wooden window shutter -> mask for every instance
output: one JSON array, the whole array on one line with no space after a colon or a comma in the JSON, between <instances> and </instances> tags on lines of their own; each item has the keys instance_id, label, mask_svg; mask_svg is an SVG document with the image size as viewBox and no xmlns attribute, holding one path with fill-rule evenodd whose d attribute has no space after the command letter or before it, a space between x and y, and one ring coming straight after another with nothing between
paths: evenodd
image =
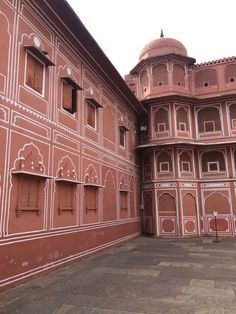
<instances>
[{"instance_id":1,"label":"wooden window shutter","mask_svg":"<svg viewBox=\"0 0 236 314\"><path fill-rule=\"evenodd\" d=\"M89 210L95 210L96 212L97 208L97 188L93 187L86 187L86 209Z\"/></svg>"},{"instance_id":2,"label":"wooden window shutter","mask_svg":"<svg viewBox=\"0 0 236 314\"><path fill-rule=\"evenodd\" d=\"M72 110L72 95L73 87L69 84L65 82L63 82L63 108L68 110Z\"/></svg>"},{"instance_id":3,"label":"wooden window shutter","mask_svg":"<svg viewBox=\"0 0 236 314\"><path fill-rule=\"evenodd\" d=\"M28 179L23 176L20 177L20 183L19 181L20 186L19 199L19 201L18 201L21 206L23 206L27 207L28 205L28 201L29 187L29 183Z\"/></svg>"},{"instance_id":4,"label":"wooden window shutter","mask_svg":"<svg viewBox=\"0 0 236 314\"><path fill-rule=\"evenodd\" d=\"M40 93L42 93L43 81L43 66L39 61L35 60L35 65L34 80L34 84L35 90L39 92Z\"/></svg>"},{"instance_id":5,"label":"wooden window shutter","mask_svg":"<svg viewBox=\"0 0 236 314\"><path fill-rule=\"evenodd\" d=\"M27 63L26 80L26 84L31 87L34 88L34 59L32 55L28 54L27 55Z\"/></svg>"},{"instance_id":6,"label":"wooden window shutter","mask_svg":"<svg viewBox=\"0 0 236 314\"><path fill-rule=\"evenodd\" d=\"M87 103L87 124L94 128L95 128L96 124L96 107L89 103Z\"/></svg>"},{"instance_id":7,"label":"wooden window shutter","mask_svg":"<svg viewBox=\"0 0 236 314\"><path fill-rule=\"evenodd\" d=\"M38 199L38 183L39 183L37 179L29 179L29 191L28 206L31 207L37 207Z\"/></svg>"}]
</instances>

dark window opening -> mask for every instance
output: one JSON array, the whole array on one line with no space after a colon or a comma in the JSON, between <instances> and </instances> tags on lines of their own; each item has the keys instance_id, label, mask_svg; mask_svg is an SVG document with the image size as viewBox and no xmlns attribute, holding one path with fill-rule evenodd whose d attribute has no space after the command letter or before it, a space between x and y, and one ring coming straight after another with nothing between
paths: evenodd
<instances>
[{"instance_id":1,"label":"dark window opening","mask_svg":"<svg viewBox=\"0 0 236 314\"><path fill-rule=\"evenodd\" d=\"M125 138L126 130L124 128L120 127L119 130L119 142L120 146L125 147Z\"/></svg>"},{"instance_id":2,"label":"dark window opening","mask_svg":"<svg viewBox=\"0 0 236 314\"><path fill-rule=\"evenodd\" d=\"M77 91L76 87L69 83L65 81L63 81L63 96L62 105L63 109L71 113L72 115L77 109Z\"/></svg>"},{"instance_id":3,"label":"dark window opening","mask_svg":"<svg viewBox=\"0 0 236 314\"><path fill-rule=\"evenodd\" d=\"M94 129L96 129L96 120L97 110L96 106L89 102L87 102L87 125L88 125Z\"/></svg>"}]
</instances>

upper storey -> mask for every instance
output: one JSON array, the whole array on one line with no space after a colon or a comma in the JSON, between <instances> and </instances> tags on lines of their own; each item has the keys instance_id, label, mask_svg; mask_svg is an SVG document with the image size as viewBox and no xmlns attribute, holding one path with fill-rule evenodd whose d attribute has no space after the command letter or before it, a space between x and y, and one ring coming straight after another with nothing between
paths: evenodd
<instances>
[{"instance_id":1,"label":"upper storey","mask_svg":"<svg viewBox=\"0 0 236 314\"><path fill-rule=\"evenodd\" d=\"M227 58L196 65L196 60L188 56L187 51L184 45L176 39L166 38L161 33L161 38L152 41L146 45L141 51L138 64L131 70L130 74L125 77L126 82L138 99L143 100L156 97L176 94L201 97L216 96L220 95L222 92L227 93L234 93L236 86L236 57Z\"/></svg>"}]
</instances>

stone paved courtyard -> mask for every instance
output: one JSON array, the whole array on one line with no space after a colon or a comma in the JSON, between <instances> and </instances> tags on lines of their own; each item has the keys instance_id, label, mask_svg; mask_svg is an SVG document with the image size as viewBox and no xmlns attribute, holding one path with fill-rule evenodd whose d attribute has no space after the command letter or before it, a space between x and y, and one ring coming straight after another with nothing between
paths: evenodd
<instances>
[{"instance_id":1,"label":"stone paved courtyard","mask_svg":"<svg viewBox=\"0 0 236 314\"><path fill-rule=\"evenodd\" d=\"M178 313L185 314L190 313L201 314L206 313L223 314L236 314L236 238L223 238L220 243L215 243L212 238L162 239L140 237L124 245L111 249L90 258L76 262L68 266L25 284L7 291L0 294L0 313L11 314L15 313L30 314L99 314Z\"/></svg>"}]
</instances>

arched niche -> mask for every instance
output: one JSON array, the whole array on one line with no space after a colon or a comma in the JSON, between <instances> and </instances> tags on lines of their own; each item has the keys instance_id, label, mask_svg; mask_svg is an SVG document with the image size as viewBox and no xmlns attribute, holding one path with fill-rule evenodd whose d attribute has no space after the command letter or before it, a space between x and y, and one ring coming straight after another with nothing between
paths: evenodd
<instances>
[{"instance_id":1,"label":"arched niche","mask_svg":"<svg viewBox=\"0 0 236 314\"><path fill-rule=\"evenodd\" d=\"M218 84L218 82L217 73L215 69L202 69L204 70L200 70L197 72L195 74L194 80L195 88L199 88L213 86L217 86Z\"/></svg>"},{"instance_id":2,"label":"arched niche","mask_svg":"<svg viewBox=\"0 0 236 314\"><path fill-rule=\"evenodd\" d=\"M185 107L184 107L181 106L176 109L177 130L178 129L180 131L189 131L189 110Z\"/></svg>"},{"instance_id":3,"label":"arched niche","mask_svg":"<svg viewBox=\"0 0 236 314\"><path fill-rule=\"evenodd\" d=\"M205 133L212 132L221 131L221 125L220 112L218 107L204 107L200 109L199 110L197 116L198 127L198 131L201 133Z\"/></svg>"},{"instance_id":4,"label":"arched niche","mask_svg":"<svg viewBox=\"0 0 236 314\"><path fill-rule=\"evenodd\" d=\"M152 69L152 73L153 87L160 87L164 85L168 85L168 77L167 66L164 64L157 64L159 65L155 65Z\"/></svg>"},{"instance_id":5,"label":"arched niche","mask_svg":"<svg viewBox=\"0 0 236 314\"><path fill-rule=\"evenodd\" d=\"M192 216L196 217L197 216L197 212L196 199L191 193L186 193L183 198L183 216Z\"/></svg>"},{"instance_id":6,"label":"arched niche","mask_svg":"<svg viewBox=\"0 0 236 314\"><path fill-rule=\"evenodd\" d=\"M176 212L176 205L174 196L168 193L164 193L159 197L158 202L158 208L159 212L167 212L165 211L172 212Z\"/></svg>"},{"instance_id":7,"label":"arched niche","mask_svg":"<svg viewBox=\"0 0 236 314\"><path fill-rule=\"evenodd\" d=\"M180 170L182 172L192 172L193 170L192 153L191 151L182 151L179 156L179 160Z\"/></svg>"},{"instance_id":8,"label":"arched niche","mask_svg":"<svg viewBox=\"0 0 236 314\"><path fill-rule=\"evenodd\" d=\"M214 210L215 211L216 211L220 214L229 214L230 212L230 208L229 201L227 197L227 196L222 193L218 192L213 192L205 198L205 213L208 214L212 214Z\"/></svg>"},{"instance_id":9,"label":"arched niche","mask_svg":"<svg viewBox=\"0 0 236 314\"><path fill-rule=\"evenodd\" d=\"M173 84L177 86L185 86L185 70L183 66L178 64L174 64L173 69Z\"/></svg>"},{"instance_id":10,"label":"arched niche","mask_svg":"<svg viewBox=\"0 0 236 314\"><path fill-rule=\"evenodd\" d=\"M173 171L172 158L171 153L170 153L166 151L161 151L157 156L156 161L157 159L157 171L160 175L161 172L162 174L167 173L172 173Z\"/></svg>"},{"instance_id":11,"label":"arched niche","mask_svg":"<svg viewBox=\"0 0 236 314\"><path fill-rule=\"evenodd\" d=\"M165 107L159 107L154 113L154 123L155 131L159 133L169 131L169 110Z\"/></svg>"},{"instance_id":12,"label":"arched niche","mask_svg":"<svg viewBox=\"0 0 236 314\"><path fill-rule=\"evenodd\" d=\"M225 172L226 170L225 160L225 156L223 152L221 151L208 151L203 153L202 152L201 158L202 168L202 172Z\"/></svg>"},{"instance_id":13,"label":"arched niche","mask_svg":"<svg viewBox=\"0 0 236 314\"><path fill-rule=\"evenodd\" d=\"M142 92L146 92L147 88L148 90L149 84L149 79L148 75L147 70L144 70L140 76L140 80L142 91Z\"/></svg>"},{"instance_id":14,"label":"arched niche","mask_svg":"<svg viewBox=\"0 0 236 314\"><path fill-rule=\"evenodd\" d=\"M103 217L104 221L116 220L116 201L117 197L115 180L112 172L110 171L108 171L105 176L104 183L103 202Z\"/></svg>"}]
</instances>

